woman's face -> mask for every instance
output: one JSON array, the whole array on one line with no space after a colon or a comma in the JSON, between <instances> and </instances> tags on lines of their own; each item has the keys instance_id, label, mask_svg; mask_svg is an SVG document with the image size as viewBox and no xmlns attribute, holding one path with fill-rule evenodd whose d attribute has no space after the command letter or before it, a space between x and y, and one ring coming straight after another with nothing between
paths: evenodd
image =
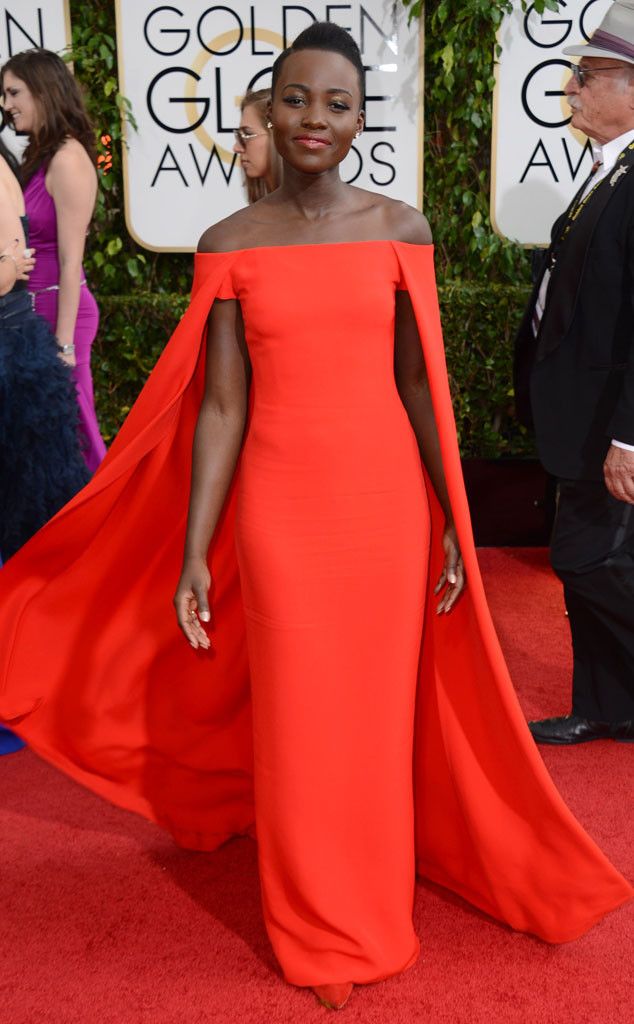
<instances>
[{"instance_id":1,"label":"woman's face","mask_svg":"<svg viewBox=\"0 0 634 1024\"><path fill-rule=\"evenodd\" d=\"M242 112L239 129L243 134L242 140L237 139L232 150L239 154L242 168L247 177L255 179L264 178L269 174L270 162L269 131L262 123L255 106L246 106Z\"/></svg>"},{"instance_id":2,"label":"woman's face","mask_svg":"<svg viewBox=\"0 0 634 1024\"><path fill-rule=\"evenodd\" d=\"M346 156L357 133L363 129L364 113L360 110L361 94L357 71L353 64L339 53L317 50L303 50L291 54L282 66L271 108L275 145L284 161L299 171L311 174L319 174L338 166Z\"/></svg>"},{"instance_id":3,"label":"woman's face","mask_svg":"<svg viewBox=\"0 0 634 1024\"><path fill-rule=\"evenodd\" d=\"M37 129L39 118L35 99L25 83L7 70L2 77L2 81L4 104L4 109L9 119L17 132L32 133Z\"/></svg>"}]
</instances>

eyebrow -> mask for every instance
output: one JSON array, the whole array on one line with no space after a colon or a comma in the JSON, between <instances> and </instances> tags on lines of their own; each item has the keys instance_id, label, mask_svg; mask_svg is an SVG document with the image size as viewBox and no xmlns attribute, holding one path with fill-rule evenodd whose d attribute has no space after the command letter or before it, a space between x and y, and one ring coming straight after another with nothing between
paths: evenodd
<instances>
[{"instance_id":1,"label":"eyebrow","mask_svg":"<svg viewBox=\"0 0 634 1024\"><path fill-rule=\"evenodd\" d=\"M287 83L283 88L297 88L309 93L311 91L309 86L299 83ZM348 90L342 87L337 88L331 88L324 90L327 94L345 93L352 97L352 93Z\"/></svg>"}]
</instances>

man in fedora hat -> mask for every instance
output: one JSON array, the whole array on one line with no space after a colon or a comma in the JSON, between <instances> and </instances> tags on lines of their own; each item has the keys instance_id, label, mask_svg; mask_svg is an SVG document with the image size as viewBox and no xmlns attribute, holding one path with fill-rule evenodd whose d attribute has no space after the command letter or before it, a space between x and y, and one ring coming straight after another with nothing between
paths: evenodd
<instances>
[{"instance_id":1,"label":"man in fedora hat","mask_svg":"<svg viewBox=\"0 0 634 1024\"><path fill-rule=\"evenodd\" d=\"M528 723L535 739L540 743L573 744L602 738L634 742L634 0L616 0L588 44L568 47L563 53L580 58L564 91L572 111L571 125L588 135L594 143L595 162L591 174L553 228L551 244L518 335L516 349L516 397L519 416L534 426L541 461L558 482L557 510L551 546L551 564L562 581L571 630L574 659L571 714Z\"/></svg>"}]
</instances>

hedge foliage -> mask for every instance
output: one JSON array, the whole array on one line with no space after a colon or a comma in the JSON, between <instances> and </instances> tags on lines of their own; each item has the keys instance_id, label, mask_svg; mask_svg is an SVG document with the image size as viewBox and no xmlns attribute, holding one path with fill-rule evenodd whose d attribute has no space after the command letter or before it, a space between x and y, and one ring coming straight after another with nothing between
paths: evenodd
<instances>
[{"instance_id":1,"label":"hedge foliage","mask_svg":"<svg viewBox=\"0 0 634 1024\"><path fill-rule=\"evenodd\" d=\"M444 281L477 281L492 280L514 284L530 279L530 261L525 250L502 239L494 233L489 215L492 123L495 61L500 52L495 37L504 16L514 8L511 0L429 0L402 0L411 17L424 17L425 35L425 174L424 207L434 232L439 276ZM537 0L532 6L539 15L546 8L557 11L557 0Z\"/></svg>"},{"instance_id":2,"label":"hedge foliage","mask_svg":"<svg viewBox=\"0 0 634 1024\"><path fill-rule=\"evenodd\" d=\"M142 292L132 295L100 295L100 323L98 335L93 346L92 365L97 410L103 437L107 444L111 442L130 409L187 305L188 297L186 293Z\"/></svg>"},{"instance_id":3,"label":"hedge foliage","mask_svg":"<svg viewBox=\"0 0 634 1024\"><path fill-rule=\"evenodd\" d=\"M532 443L514 418L510 385L512 337L517 311L526 301L528 291L520 286L446 284L439 289L450 379L461 449L464 456L491 457L532 453ZM187 295L166 293L140 293L134 296L104 296L101 301L101 326L93 352L93 368L101 426L107 443L113 438L187 305Z\"/></svg>"},{"instance_id":4,"label":"hedge foliage","mask_svg":"<svg viewBox=\"0 0 634 1024\"><path fill-rule=\"evenodd\" d=\"M510 365L510 341L524 301L530 275L529 258L522 249L495 236L489 218L490 150L496 31L504 14L512 8L511 0L440 0L401 0L411 17L424 17L426 57L425 209L434 231L450 368L463 454L488 456L532 452L530 441L513 422ZM106 437L111 439L183 308L191 281L191 258L182 254L157 254L144 251L127 234L123 213L121 117L135 119L117 85L114 0L70 0L75 70L86 91L90 110L96 124L101 156L112 164L108 174L100 176L100 193L86 260L87 275L100 301L103 326L94 356L98 408ZM557 0L536 0L535 10L557 9Z\"/></svg>"}]
</instances>

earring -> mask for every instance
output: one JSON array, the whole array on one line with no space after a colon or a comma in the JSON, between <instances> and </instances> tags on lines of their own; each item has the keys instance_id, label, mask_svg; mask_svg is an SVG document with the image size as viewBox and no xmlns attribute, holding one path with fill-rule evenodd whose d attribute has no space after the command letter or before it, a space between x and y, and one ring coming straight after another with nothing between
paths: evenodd
<instances>
[{"instance_id":1,"label":"earring","mask_svg":"<svg viewBox=\"0 0 634 1024\"><path fill-rule=\"evenodd\" d=\"M362 132L362 129L360 129L355 133L354 138L357 139L361 136Z\"/></svg>"},{"instance_id":2,"label":"earring","mask_svg":"<svg viewBox=\"0 0 634 1024\"><path fill-rule=\"evenodd\" d=\"M271 130L274 127L272 122L269 117L268 119L267 117L266 125L267 129Z\"/></svg>"}]
</instances>

